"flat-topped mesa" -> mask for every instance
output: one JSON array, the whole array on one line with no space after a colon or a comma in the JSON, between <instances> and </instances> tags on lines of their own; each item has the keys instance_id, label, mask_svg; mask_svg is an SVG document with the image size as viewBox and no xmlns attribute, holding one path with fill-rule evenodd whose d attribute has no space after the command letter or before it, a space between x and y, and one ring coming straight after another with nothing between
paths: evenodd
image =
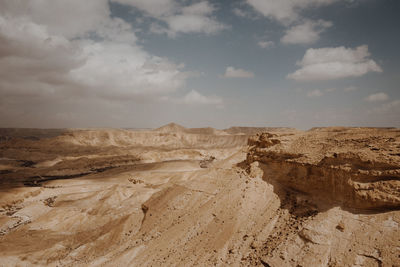
<instances>
[{"instance_id":1,"label":"flat-topped mesa","mask_svg":"<svg viewBox=\"0 0 400 267\"><path fill-rule=\"evenodd\" d=\"M225 135L229 134L227 133L222 130L218 130L211 127L195 128L187 128L175 123L170 123L168 124L163 126L153 130L153 131L157 132L166 133L181 133L192 134L213 135Z\"/></svg>"},{"instance_id":2,"label":"flat-topped mesa","mask_svg":"<svg viewBox=\"0 0 400 267\"><path fill-rule=\"evenodd\" d=\"M339 205L348 209L375 210L400 209L400 168L398 152L400 140L398 131L387 132L378 132L374 129L370 131L366 129L353 129L349 132L347 128L346 131L337 131L318 135L315 131L307 132L291 137L280 137L267 133L260 134L255 137L249 139L249 150L246 161L248 173L255 172L261 173L264 180L274 185L306 194L317 202L332 205ZM258 166L255 171L254 165ZM344 150L353 152L342 152Z\"/></svg>"},{"instance_id":3,"label":"flat-topped mesa","mask_svg":"<svg viewBox=\"0 0 400 267\"><path fill-rule=\"evenodd\" d=\"M286 133L292 132L296 132L300 130L296 130L298 129L287 127L248 127L238 126L234 126L227 129L224 129L223 131L230 134L241 134L254 135L259 133L268 132L288 132Z\"/></svg>"}]
</instances>

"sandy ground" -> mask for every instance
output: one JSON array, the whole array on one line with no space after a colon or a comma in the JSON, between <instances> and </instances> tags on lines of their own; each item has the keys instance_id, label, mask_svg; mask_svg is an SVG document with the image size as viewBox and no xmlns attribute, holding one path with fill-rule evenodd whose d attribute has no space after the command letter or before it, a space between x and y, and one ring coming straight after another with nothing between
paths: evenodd
<instances>
[{"instance_id":1,"label":"sandy ground","mask_svg":"<svg viewBox=\"0 0 400 267\"><path fill-rule=\"evenodd\" d=\"M155 130L84 129L51 131L28 129L1 129L0 149L0 266L400 266L400 131L396 129L350 128L320 128L304 131L285 128L251 128L235 127L225 130L207 128L187 129L174 123Z\"/></svg>"}]
</instances>

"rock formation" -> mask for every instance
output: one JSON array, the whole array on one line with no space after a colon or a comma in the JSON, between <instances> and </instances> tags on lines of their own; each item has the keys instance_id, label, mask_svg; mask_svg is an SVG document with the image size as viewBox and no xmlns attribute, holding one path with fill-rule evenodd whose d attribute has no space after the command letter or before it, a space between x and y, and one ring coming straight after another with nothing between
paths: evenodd
<instances>
[{"instance_id":1,"label":"rock formation","mask_svg":"<svg viewBox=\"0 0 400 267\"><path fill-rule=\"evenodd\" d=\"M226 130L207 128L188 129L178 125L170 125L154 130L87 129L51 131L48 135L43 131L5 130L0 145L0 266L400 266L400 131L396 129L352 128L317 128L307 131L279 128L260 133L258 129L236 127Z\"/></svg>"}]
</instances>

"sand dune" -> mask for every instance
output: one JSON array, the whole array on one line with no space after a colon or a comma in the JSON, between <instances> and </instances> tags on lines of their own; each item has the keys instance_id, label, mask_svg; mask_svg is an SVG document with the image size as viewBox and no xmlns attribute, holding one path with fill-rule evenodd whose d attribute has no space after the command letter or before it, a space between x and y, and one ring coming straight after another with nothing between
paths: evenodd
<instances>
[{"instance_id":1,"label":"sand dune","mask_svg":"<svg viewBox=\"0 0 400 267\"><path fill-rule=\"evenodd\" d=\"M399 266L400 218L400 131L396 129L350 128L322 128L306 131L284 128L268 128L270 133L262 133L266 128L236 127L221 131L210 128L187 129L174 123L157 129L141 131L110 129L98 129L64 130L48 136L42 132L19 133L15 138L9 134L0 143L0 266ZM41 135L36 138L24 138L36 134Z\"/></svg>"}]
</instances>

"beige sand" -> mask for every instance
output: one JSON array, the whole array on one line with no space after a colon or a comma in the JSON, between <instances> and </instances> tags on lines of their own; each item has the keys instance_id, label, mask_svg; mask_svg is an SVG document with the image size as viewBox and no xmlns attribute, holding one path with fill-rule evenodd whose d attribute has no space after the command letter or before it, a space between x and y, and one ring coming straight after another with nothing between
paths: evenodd
<instances>
[{"instance_id":1,"label":"beige sand","mask_svg":"<svg viewBox=\"0 0 400 267\"><path fill-rule=\"evenodd\" d=\"M255 128L235 127L225 130L207 128L187 129L174 123L155 130L88 129L51 131L47 137L45 131L25 130L3 130L0 147L0 266L343 266L400 266L400 129L352 128L321 128L304 131L286 128Z\"/></svg>"}]
</instances>

